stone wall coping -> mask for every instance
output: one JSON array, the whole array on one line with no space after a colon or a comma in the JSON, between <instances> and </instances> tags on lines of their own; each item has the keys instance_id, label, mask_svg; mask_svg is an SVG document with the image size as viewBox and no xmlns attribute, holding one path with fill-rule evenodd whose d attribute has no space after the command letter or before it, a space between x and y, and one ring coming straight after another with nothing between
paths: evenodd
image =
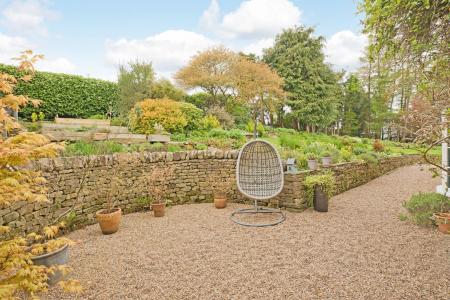
<instances>
[{"instance_id":1,"label":"stone wall coping","mask_svg":"<svg viewBox=\"0 0 450 300\"><path fill-rule=\"evenodd\" d=\"M45 158L32 162L31 169L47 172L77 168L94 167L118 165L123 163L127 164L147 162L146 163L180 161L196 160L215 159L231 159L236 160L240 151L236 150L223 150L215 149L211 150L198 150L174 152L143 152L117 153L106 155L77 156L67 157Z\"/></svg>"},{"instance_id":2,"label":"stone wall coping","mask_svg":"<svg viewBox=\"0 0 450 300\"><path fill-rule=\"evenodd\" d=\"M239 150L231 150L209 149L207 150L198 150L174 152L142 152L120 153L105 155L77 156L67 157L45 158L32 162L30 169L46 172L78 168L109 166L122 164L143 163L167 162L176 161L201 160L210 159L231 159L235 160L238 158ZM334 164L329 167L320 170L333 169L344 167L348 165L363 164L368 164L363 161L353 161ZM380 159L380 162L388 161L395 158L414 157L419 156L419 154L405 154L407 155L391 156L386 158ZM302 170L292 173L285 172L286 175L292 175L306 173L313 173L318 170Z\"/></svg>"}]
</instances>

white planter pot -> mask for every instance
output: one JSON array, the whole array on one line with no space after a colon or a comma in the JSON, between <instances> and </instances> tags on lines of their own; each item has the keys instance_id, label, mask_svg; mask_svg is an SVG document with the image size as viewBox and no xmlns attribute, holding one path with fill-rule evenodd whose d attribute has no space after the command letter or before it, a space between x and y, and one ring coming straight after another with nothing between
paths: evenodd
<instances>
[{"instance_id":1,"label":"white planter pot","mask_svg":"<svg viewBox=\"0 0 450 300\"><path fill-rule=\"evenodd\" d=\"M322 157L322 165L325 167L327 167L331 165L332 158L330 157Z\"/></svg>"},{"instance_id":2,"label":"white planter pot","mask_svg":"<svg viewBox=\"0 0 450 300\"><path fill-rule=\"evenodd\" d=\"M315 170L319 167L318 166L317 160L307 160L308 168L311 170Z\"/></svg>"}]
</instances>

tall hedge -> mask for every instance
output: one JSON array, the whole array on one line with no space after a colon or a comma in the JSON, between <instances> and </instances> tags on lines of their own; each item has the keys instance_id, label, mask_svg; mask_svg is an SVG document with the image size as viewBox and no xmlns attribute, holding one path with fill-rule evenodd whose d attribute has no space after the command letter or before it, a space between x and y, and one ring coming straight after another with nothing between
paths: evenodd
<instances>
[{"instance_id":1,"label":"tall hedge","mask_svg":"<svg viewBox=\"0 0 450 300\"><path fill-rule=\"evenodd\" d=\"M20 111L22 117L29 118L33 111L44 112L47 119L53 118L56 115L63 117L74 117L85 118L97 114L104 114L108 111L110 107L115 107L119 99L117 83L97 79L87 78L80 76L64 74L44 72L37 72L31 82L27 83L19 83L16 88L16 94L21 94L44 101L40 108L27 107ZM17 76L19 73L15 67L0 64L0 71Z\"/></svg>"}]
</instances>

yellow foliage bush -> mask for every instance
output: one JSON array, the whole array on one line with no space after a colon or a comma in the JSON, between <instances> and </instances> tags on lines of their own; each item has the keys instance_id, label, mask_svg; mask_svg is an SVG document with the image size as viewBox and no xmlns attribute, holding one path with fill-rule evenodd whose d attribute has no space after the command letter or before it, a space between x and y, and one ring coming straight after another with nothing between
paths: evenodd
<instances>
[{"instance_id":1,"label":"yellow foliage bush","mask_svg":"<svg viewBox=\"0 0 450 300\"><path fill-rule=\"evenodd\" d=\"M133 131L138 133L147 134L151 134L155 132L154 124L159 124L163 126L164 130L171 132L178 132L183 131L184 127L188 124L187 120L182 111L180 102L169 99L149 99L136 103L136 104L130 113L130 124Z\"/></svg>"}]
</instances>

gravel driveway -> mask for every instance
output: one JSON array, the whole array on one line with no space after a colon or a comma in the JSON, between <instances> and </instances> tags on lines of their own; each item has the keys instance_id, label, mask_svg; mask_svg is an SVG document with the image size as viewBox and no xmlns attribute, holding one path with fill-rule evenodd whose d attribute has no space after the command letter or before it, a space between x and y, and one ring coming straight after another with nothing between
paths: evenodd
<instances>
[{"instance_id":1,"label":"gravel driveway","mask_svg":"<svg viewBox=\"0 0 450 300\"><path fill-rule=\"evenodd\" d=\"M149 213L137 213L125 216L119 232L110 236L102 235L97 224L69 234L72 239L80 240L80 244L70 249L70 264L75 270L72 276L82 281L85 291L79 299L332 299L450 299L450 235L444 235L431 228L422 228L398 219L402 202L414 193L421 191L433 191L439 179L431 179L431 173L418 165L398 169L365 185L333 197L328 214L308 210L302 213L287 213L287 219L283 224L269 228L247 228L232 223L229 218L230 212L241 205L233 204L222 210L214 209L211 204L195 204L172 207L165 218L155 218ZM41 298L61 299L62 295L54 290ZM75 299L71 294L66 299Z\"/></svg>"}]
</instances>

